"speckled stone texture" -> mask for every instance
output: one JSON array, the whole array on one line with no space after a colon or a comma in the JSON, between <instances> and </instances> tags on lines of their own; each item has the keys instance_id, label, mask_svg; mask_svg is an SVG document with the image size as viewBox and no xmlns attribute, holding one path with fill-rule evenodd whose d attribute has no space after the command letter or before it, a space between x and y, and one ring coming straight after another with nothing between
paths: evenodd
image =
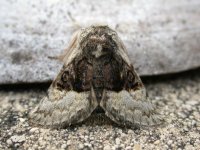
<instances>
[{"instance_id":1,"label":"speckled stone texture","mask_svg":"<svg viewBox=\"0 0 200 150\"><path fill-rule=\"evenodd\" d=\"M176 72L193 68L200 66L200 1L198 0L167 1L163 0L153 0L149 1L143 0L114 0L110 1L104 0L99 1L83 0L76 1L70 0L50 0L46 1L40 0L15 0L0 0L0 65L0 84L15 83L23 83L42 82L52 80L56 75L62 65L56 61L48 59L48 56L58 56L68 44L70 38L73 32L79 28L98 23L102 24L107 24L118 32L128 50L129 56L136 69L140 75L151 75Z\"/></svg>"},{"instance_id":2,"label":"speckled stone texture","mask_svg":"<svg viewBox=\"0 0 200 150\"><path fill-rule=\"evenodd\" d=\"M71 149L97 149L108 150L112 149L117 150L121 149L132 150L133 148L136 150L151 150L160 149L164 150L173 149L178 149L195 150L200 149L200 70L193 70L195 71L164 77L156 77L155 79L145 78L143 80L147 88L148 94L150 98L160 109L162 114L166 116L167 125L154 128L135 130L118 127L110 122L104 122L104 118L97 119L97 116L92 118L96 120L89 120L82 124L64 129L55 130L32 126L28 124L27 115L30 110L36 105L45 94L47 89L48 85L33 85L13 86L1 87L0 96L0 149L26 149L30 150L35 149Z\"/></svg>"}]
</instances>

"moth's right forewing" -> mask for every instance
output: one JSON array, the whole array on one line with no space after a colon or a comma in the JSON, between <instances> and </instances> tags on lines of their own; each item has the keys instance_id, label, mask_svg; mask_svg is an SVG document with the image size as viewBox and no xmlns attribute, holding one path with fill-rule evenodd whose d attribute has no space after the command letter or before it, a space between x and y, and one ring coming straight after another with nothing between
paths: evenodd
<instances>
[{"instance_id":1,"label":"moth's right forewing","mask_svg":"<svg viewBox=\"0 0 200 150\"><path fill-rule=\"evenodd\" d=\"M92 103L95 101L90 100L91 96L90 97L91 93L89 91L87 92L83 92L79 93L72 91L68 91L61 99L57 100L51 100L47 97L43 98L39 104L30 114L30 118L32 123L44 126L57 128L60 127L68 126L72 124L78 123L89 117L92 112L96 107L96 103Z\"/></svg>"},{"instance_id":2,"label":"moth's right forewing","mask_svg":"<svg viewBox=\"0 0 200 150\"><path fill-rule=\"evenodd\" d=\"M96 99L95 101L95 96L94 91L92 88L87 90L83 90L79 92L77 92L74 88L74 79L76 75L74 63L71 63L66 66L66 64L65 64L60 72L57 76L48 90L48 96L42 99L38 106L30 113L30 120L32 123L44 126L49 127L57 128L67 126L81 122L85 119L88 118L97 106L98 105Z\"/></svg>"}]
</instances>

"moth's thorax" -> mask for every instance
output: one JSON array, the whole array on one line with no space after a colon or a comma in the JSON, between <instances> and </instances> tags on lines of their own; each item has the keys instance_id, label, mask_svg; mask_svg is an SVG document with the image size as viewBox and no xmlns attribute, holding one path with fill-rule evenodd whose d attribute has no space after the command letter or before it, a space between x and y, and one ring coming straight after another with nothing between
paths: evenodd
<instances>
[{"instance_id":1,"label":"moth's thorax","mask_svg":"<svg viewBox=\"0 0 200 150\"><path fill-rule=\"evenodd\" d=\"M113 31L109 29L111 31L109 32L108 33L108 29L100 26L99 28L96 28L90 32L86 35L84 37L81 41L80 47L82 48L83 52L83 54L89 57L99 58L100 57L106 55L112 55L116 49L116 43L113 39L113 34L111 34Z\"/></svg>"}]
</instances>

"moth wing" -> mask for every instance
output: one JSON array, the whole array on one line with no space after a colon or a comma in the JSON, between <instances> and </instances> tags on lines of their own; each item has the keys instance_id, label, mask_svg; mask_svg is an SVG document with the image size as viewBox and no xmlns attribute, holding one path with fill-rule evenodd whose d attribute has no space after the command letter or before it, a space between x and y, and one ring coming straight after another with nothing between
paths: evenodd
<instances>
[{"instance_id":1,"label":"moth wing","mask_svg":"<svg viewBox=\"0 0 200 150\"><path fill-rule=\"evenodd\" d=\"M97 104L92 102L96 102L89 99L92 98L91 93L90 91L86 92L82 92L78 93L74 91L70 91L68 92L62 93L59 91L54 91L59 98L57 99L52 99L48 97L44 97L39 104L30 114L30 118L32 123L44 126L51 127L56 127L54 128L68 126L72 124L78 123L89 117L93 110L96 108Z\"/></svg>"},{"instance_id":2,"label":"moth wing","mask_svg":"<svg viewBox=\"0 0 200 150\"><path fill-rule=\"evenodd\" d=\"M162 118L156 111L156 107L147 99L146 95L146 91L142 82L132 66L127 65L127 63L124 64L121 70L122 77L123 76L120 80L124 81L124 86L123 84L122 90L119 91L105 90L100 105L104 110L107 116L109 117L115 122L119 124L128 125L139 125L150 126L159 124L163 122Z\"/></svg>"},{"instance_id":3,"label":"moth wing","mask_svg":"<svg viewBox=\"0 0 200 150\"><path fill-rule=\"evenodd\" d=\"M93 88L89 86L85 90L79 91L74 90L74 86L75 78L76 74L74 70L73 63L72 63L67 66L64 65L62 69L56 78L51 85L48 91L48 95L42 99L38 106L29 114L30 122L40 125L50 127L56 127L54 128L67 126L81 122L85 119L90 116L90 115L97 106L97 101L94 92Z\"/></svg>"},{"instance_id":4,"label":"moth wing","mask_svg":"<svg viewBox=\"0 0 200 150\"><path fill-rule=\"evenodd\" d=\"M115 122L119 124L126 125L132 125L149 126L156 125L162 123L163 121L160 115L156 112L155 107L151 102L147 100L144 93L144 89L142 89L135 92L129 92L125 90L123 90L119 92L109 91L105 91L105 94L107 98L104 102L104 99L101 104L102 107L105 111L106 115L110 118Z\"/></svg>"}]
</instances>

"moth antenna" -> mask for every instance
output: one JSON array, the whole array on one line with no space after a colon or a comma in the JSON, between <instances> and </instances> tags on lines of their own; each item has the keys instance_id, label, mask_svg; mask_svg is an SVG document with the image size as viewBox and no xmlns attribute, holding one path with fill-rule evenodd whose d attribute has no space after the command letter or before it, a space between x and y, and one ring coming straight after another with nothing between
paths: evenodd
<instances>
[{"instance_id":1,"label":"moth antenna","mask_svg":"<svg viewBox=\"0 0 200 150\"><path fill-rule=\"evenodd\" d=\"M48 56L49 59L53 60L57 60L62 61L62 60L61 56Z\"/></svg>"}]
</instances>

